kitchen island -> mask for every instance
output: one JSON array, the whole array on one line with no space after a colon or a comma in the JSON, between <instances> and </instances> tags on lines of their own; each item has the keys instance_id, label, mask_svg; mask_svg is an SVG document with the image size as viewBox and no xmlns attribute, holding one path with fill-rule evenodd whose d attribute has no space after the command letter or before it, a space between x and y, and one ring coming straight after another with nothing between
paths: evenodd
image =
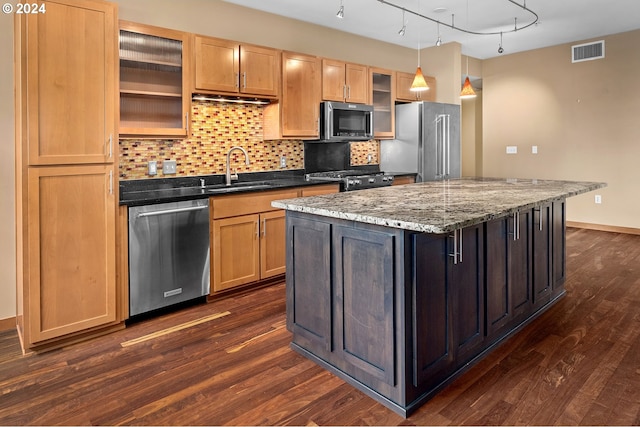
<instances>
[{"instance_id":1,"label":"kitchen island","mask_svg":"<svg viewBox=\"0 0 640 427\"><path fill-rule=\"evenodd\" d=\"M504 339L541 314L564 295L565 259L565 198L604 187L605 183L511 179L465 178L277 201L271 205L287 210L287 327L293 333L291 347L405 417L485 355Z\"/></svg>"}]
</instances>

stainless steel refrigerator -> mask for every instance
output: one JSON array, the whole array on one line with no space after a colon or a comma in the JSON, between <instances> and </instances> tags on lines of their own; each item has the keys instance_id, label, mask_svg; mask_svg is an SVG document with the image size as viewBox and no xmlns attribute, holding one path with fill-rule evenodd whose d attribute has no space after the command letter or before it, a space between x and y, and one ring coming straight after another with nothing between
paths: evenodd
<instances>
[{"instance_id":1,"label":"stainless steel refrigerator","mask_svg":"<svg viewBox=\"0 0 640 427\"><path fill-rule=\"evenodd\" d=\"M417 172L417 182L456 178L461 177L461 122L459 105L421 101L405 104L396 104L395 117L395 140L381 140L380 145L380 169L385 172Z\"/></svg>"}]
</instances>

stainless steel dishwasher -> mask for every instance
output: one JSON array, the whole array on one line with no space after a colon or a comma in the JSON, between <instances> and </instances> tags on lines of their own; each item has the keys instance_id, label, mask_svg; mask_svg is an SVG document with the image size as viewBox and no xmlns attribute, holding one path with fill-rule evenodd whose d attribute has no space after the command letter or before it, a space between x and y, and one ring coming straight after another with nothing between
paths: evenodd
<instances>
[{"instance_id":1,"label":"stainless steel dishwasher","mask_svg":"<svg viewBox=\"0 0 640 427\"><path fill-rule=\"evenodd\" d=\"M133 316L203 296L208 294L210 285L209 212L208 199L195 200L142 206L129 208L129 315Z\"/></svg>"}]
</instances>

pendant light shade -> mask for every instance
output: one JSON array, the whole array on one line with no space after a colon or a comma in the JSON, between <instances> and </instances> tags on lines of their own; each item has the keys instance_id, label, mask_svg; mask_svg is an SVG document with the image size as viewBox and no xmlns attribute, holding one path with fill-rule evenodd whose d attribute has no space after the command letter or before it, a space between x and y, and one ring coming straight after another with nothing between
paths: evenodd
<instances>
[{"instance_id":1,"label":"pendant light shade","mask_svg":"<svg viewBox=\"0 0 640 427\"><path fill-rule=\"evenodd\" d=\"M468 76L466 78L460 94L460 98L463 99L475 98L476 94L470 82L470 80Z\"/></svg>"},{"instance_id":2,"label":"pendant light shade","mask_svg":"<svg viewBox=\"0 0 640 427\"><path fill-rule=\"evenodd\" d=\"M424 91L429 90L429 87L424 77L420 66L418 66L416 72L413 82L410 88L411 91Z\"/></svg>"}]
</instances>

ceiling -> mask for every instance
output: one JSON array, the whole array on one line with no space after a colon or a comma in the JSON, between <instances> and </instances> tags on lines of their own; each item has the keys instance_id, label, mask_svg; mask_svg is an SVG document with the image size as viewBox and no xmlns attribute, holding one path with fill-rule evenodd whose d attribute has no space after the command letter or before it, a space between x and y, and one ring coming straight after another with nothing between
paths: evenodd
<instances>
[{"instance_id":1,"label":"ceiling","mask_svg":"<svg viewBox=\"0 0 640 427\"><path fill-rule=\"evenodd\" d=\"M605 35L620 33L640 28L640 0L415 0L384 0L400 7L396 8L377 0L342 0L345 18L339 19L335 16L341 4L341 0L225 0L232 3L402 46L413 48L434 46L439 34L443 43L456 41L462 45L462 54L481 59L499 56L498 50L502 31L503 55L570 42L596 39ZM495 33L490 35L475 35L452 29L449 25L479 33ZM406 9L404 19L406 30L404 36L397 34L403 25L402 8ZM414 15L408 11L414 11L442 24ZM536 16L527 10L537 13L537 22L526 28L520 29L536 21ZM519 30L513 31L516 24Z\"/></svg>"}]
</instances>

